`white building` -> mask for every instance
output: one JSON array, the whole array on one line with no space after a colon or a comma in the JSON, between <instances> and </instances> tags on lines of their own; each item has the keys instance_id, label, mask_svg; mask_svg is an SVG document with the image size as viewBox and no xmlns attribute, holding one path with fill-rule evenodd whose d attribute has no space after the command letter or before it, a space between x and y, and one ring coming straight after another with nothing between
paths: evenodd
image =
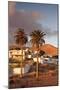
<instances>
[{"instance_id":1,"label":"white building","mask_svg":"<svg viewBox=\"0 0 60 90\"><path fill-rule=\"evenodd\" d=\"M21 60L22 58L22 50L9 50L9 58L16 59L17 61L17 59ZM23 50L23 59L25 59L25 50Z\"/></svg>"}]
</instances>

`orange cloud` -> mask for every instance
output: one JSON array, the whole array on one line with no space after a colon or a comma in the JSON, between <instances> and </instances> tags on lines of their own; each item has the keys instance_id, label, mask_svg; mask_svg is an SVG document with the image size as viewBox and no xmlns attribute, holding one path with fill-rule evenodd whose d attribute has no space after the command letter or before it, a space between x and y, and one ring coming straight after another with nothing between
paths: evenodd
<instances>
[{"instance_id":1,"label":"orange cloud","mask_svg":"<svg viewBox=\"0 0 60 90\"><path fill-rule=\"evenodd\" d=\"M35 18L40 16L39 13L35 12L32 12L32 16L35 17Z\"/></svg>"},{"instance_id":2,"label":"orange cloud","mask_svg":"<svg viewBox=\"0 0 60 90\"><path fill-rule=\"evenodd\" d=\"M32 17L35 19L43 19L47 17L41 12L37 12L33 11L32 13Z\"/></svg>"}]
</instances>

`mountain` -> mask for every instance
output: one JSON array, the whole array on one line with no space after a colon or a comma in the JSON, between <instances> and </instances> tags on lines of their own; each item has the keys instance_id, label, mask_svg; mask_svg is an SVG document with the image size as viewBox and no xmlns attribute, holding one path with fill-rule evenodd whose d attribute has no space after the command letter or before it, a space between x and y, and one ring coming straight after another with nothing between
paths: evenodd
<instances>
[{"instance_id":1,"label":"mountain","mask_svg":"<svg viewBox=\"0 0 60 90\"><path fill-rule=\"evenodd\" d=\"M46 44L44 45L39 48L45 52L45 53L52 56L57 55L58 55L58 48L55 47L55 46L48 44Z\"/></svg>"}]
</instances>

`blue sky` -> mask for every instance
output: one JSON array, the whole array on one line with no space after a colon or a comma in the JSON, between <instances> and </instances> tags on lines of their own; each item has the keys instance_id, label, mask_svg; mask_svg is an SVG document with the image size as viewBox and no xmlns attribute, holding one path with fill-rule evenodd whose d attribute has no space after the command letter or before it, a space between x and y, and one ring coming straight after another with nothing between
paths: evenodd
<instances>
[{"instance_id":1,"label":"blue sky","mask_svg":"<svg viewBox=\"0 0 60 90\"><path fill-rule=\"evenodd\" d=\"M10 18L14 16L15 16L16 20L14 19L16 23L13 25L10 25L10 28L13 28L13 26L15 26L14 29L15 28L20 25L21 28L23 26L26 32L30 32L30 29L33 29L31 28L30 27L34 27L35 29L35 26L40 27L40 24L42 26L44 30L42 31L46 32L46 38L45 36L46 43L53 44L51 45L57 46L58 44L58 27L57 23L58 17L58 5L56 4L48 4L34 3L27 3L19 2L15 2L15 4L12 4L12 6L15 5L15 10L14 8L15 12L14 15L10 16ZM25 23L22 22L30 23L26 26ZM28 26L29 26L29 30L28 31ZM29 15L31 14L34 16ZM18 22L19 25L17 25ZM33 11L33 15L32 13ZM20 14L20 18L19 16ZM31 24L32 22L32 26ZM19 21L20 20L22 21Z\"/></svg>"},{"instance_id":2,"label":"blue sky","mask_svg":"<svg viewBox=\"0 0 60 90\"><path fill-rule=\"evenodd\" d=\"M37 4L33 3L21 3L23 2L19 3L20 2L16 3L16 9L18 10L22 9L23 10L28 10L33 11L42 12L45 16L46 18L43 20L39 20L38 23L42 23L44 27L46 26L53 30L57 30L57 13L58 9L57 11L58 8L56 4L55 5L51 4L45 4L35 3Z\"/></svg>"}]
</instances>

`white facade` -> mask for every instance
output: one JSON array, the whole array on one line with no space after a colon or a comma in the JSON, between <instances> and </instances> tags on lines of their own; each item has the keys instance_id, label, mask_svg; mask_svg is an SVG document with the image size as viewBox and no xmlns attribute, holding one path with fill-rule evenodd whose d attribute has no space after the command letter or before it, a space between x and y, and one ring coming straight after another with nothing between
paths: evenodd
<instances>
[{"instance_id":1,"label":"white facade","mask_svg":"<svg viewBox=\"0 0 60 90\"><path fill-rule=\"evenodd\" d=\"M9 50L9 58L16 59L17 59L21 60L22 58L22 50ZM23 59L25 59L25 51L23 49Z\"/></svg>"},{"instance_id":2,"label":"white facade","mask_svg":"<svg viewBox=\"0 0 60 90\"><path fill-rule=\"evenodd\" d=\"M26 64L25 67L19 68L21 67L17 67L13 69L13 73L14 75L17 74L21 74L21 70L22 68L22 72L23 74L28 72L30 68L30 65Z\"/></svg>"},{"instance_id":3,"label":"white facade","mask_svg":"<svg viewBox=\"0 0 60 90\"><path fill-rule=\"evenodd\" d=\"M43 59L39 57L38 58L38 62L42 64L43 64ZM34 60L32 61L37 62L37 58L36 57L32 59Z\"/></svg>"},{"instance_id":4,"label":"white facade","mask_svg":"<svg viewBox=\"0 0 60 90\"><path fill-rule=\"evenodd\" d=\"M21 68L20 67L18 68L14 68L13 70L13 74L21 74ZM24 75L24 68L22 68L22 72Z\"/></svg>"}]
</instances>

